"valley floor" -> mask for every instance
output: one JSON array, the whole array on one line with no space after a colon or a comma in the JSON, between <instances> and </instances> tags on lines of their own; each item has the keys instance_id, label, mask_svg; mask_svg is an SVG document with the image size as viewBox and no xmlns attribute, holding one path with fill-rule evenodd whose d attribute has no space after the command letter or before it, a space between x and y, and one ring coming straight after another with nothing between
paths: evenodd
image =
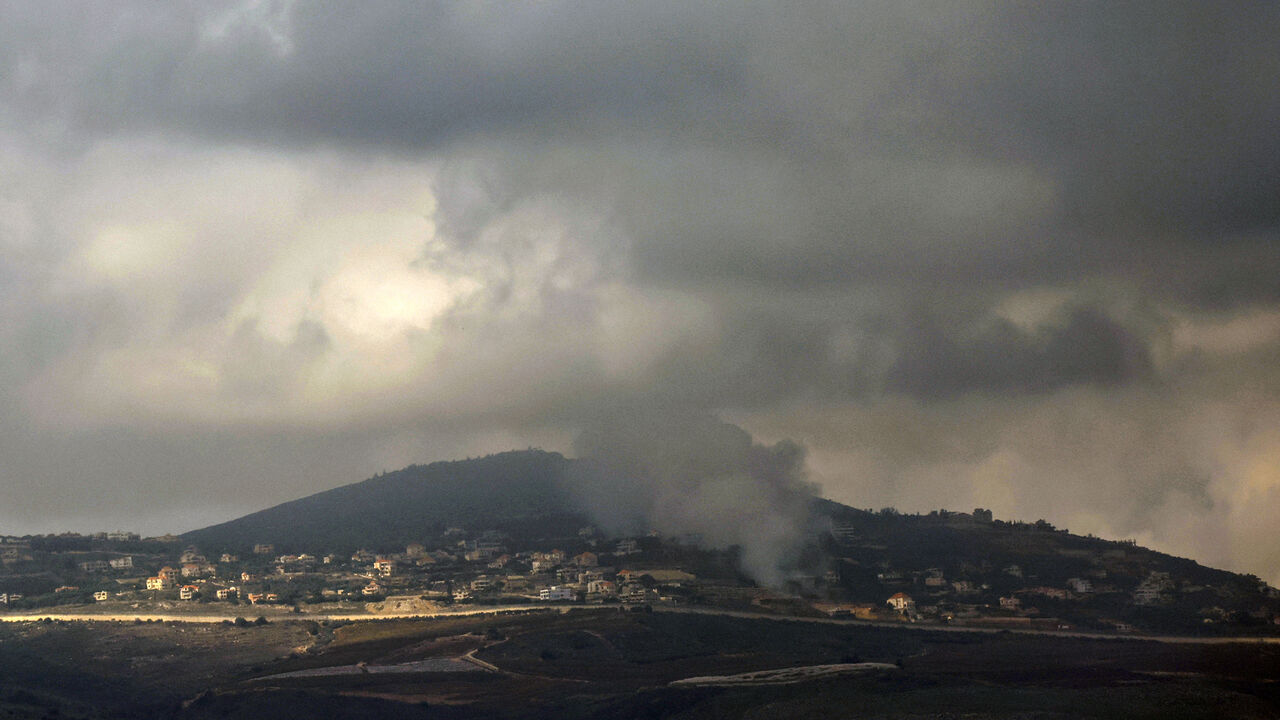
<instances>
[{"instance_id":1,"label":"valley floor","mask_svg":"<svg viewBox=\"0 0 1280 720\"><path fill-rule=\"evenodd\" d=\"M427 618L364 620L292 615L243 626L181 619L111 621L68 618L0 623L0 718L164 718L332 717L339 718L756 718L775 717L1054 718L1280 718L1280 647L1269 642L1076 636L881 625L843 620L780 618L728 612L525 609L520 613L453 613Z\"/></svg>"}]
</instances>

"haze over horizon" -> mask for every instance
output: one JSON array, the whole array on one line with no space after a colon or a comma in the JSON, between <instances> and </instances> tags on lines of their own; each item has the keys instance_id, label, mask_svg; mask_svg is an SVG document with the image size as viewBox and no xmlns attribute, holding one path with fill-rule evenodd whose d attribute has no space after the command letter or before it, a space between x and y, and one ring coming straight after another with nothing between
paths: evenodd
<instances>
[{"instance_id":1,"label":"haze over horizon","mask_svg":"<svg viewBox=\"0 0 1280 720\"><path fill-rule=\"evenodd\" d=\"M102 529L182 532L407 465L535 446L571 454L582 432L634 416L719 416L767 447L803 446L804 478L825 496L860 508L973 509L1138 543L1280 583L1280 139L1280 7L1273 4L788 3L766 8L714 2L362 3L358 6L256 0L219 3L12 3L0 6L0 464L0 535Z\"/></svg>"}]
</instances>

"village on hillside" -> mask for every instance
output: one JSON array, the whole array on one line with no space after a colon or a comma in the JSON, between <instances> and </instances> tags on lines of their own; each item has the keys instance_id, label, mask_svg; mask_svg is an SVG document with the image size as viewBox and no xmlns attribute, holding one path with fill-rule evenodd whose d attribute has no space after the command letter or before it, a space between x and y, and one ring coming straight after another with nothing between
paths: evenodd
<instances>
[{"instance_id":1,"label":"village on hillside","mask_svg":"<svg viewBox=\"0 0 1280 720\"><path fill-rule=\"evenodd\" d=\"M387 553L367 549L311 554L260 542L242 552L208 552L172 536L145 538L125 532L0 538L0 610L18 611L90 605L120 613L202 608L209 613L250 614L243 606L298 612L422 613L467 606L506 606L537 603L614 604L624 607L684 605L889 622L1090 631L1271 632L1280 630L1280 593L1255 578L1210 571L1230 581L1202 584L1193 576L1154 569L1140 559L1151 552L1125 543L1100 543L1097 549L1059 549L1022 564L985 558L935 556L894 547L868 525L835 523L814 542L818 570L793 576L784 588L763 589L739 572L734 552L704 550L698 536L610 538L588 525L554 546L520 546L502 531L453 528ZM998 522L981 508L973 513L935 513L915 519L939 528ZM1035 533L1056 532L1053 528L1009 526L1038 543Z\"/></svg>"}]
</instances>

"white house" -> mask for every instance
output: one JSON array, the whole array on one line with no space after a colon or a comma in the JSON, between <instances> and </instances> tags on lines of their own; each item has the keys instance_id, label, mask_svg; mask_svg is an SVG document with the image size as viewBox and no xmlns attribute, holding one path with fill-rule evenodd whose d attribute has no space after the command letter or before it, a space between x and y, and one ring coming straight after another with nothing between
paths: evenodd
<instances>
[{"instance_id":1,"label":"white house","mask_svg":"<svg viewBox=\"0 0 1280 720\"><path fill-rule=\"evenodd\" d=\"M914 600L908 595L899 591L887 599L886 604L890 606L899 613L907 613L913 610L915 605Z\"/></svg>"},{"instance_id":2,"label":"white house","mask_svg":"<svg viewBox=\"0 0 1280 720\"><path fill-rule=\"evenodd\" d=\"M625 604L640 604L652 602L657 599L657 592L651 589L647 589L642 585L638 583L628 583L619 588L618 595L620 601Z\"/></svg>"},{"instance_id":3,"label":"white house","mask_svg":"<svg viewBox=\"0 0 1280 720\"><path fill-rule=\"evenodd\" d=\"M1160 603L1162 599L1162 590L1157 586L1153 586L1143 585L1134 590L1133 597L1134 603L1138 605L1152 605Z\"/></svg>"},{"instance_id":4,"label":"white house","mask_svg":"<svg viewBox=\"0 0 1280 720\"><path fill-rule=\"evenodd\" d=\"M572 588L565 586L550 586L539 590L539 599L545 601L568 600L575 600L576 594Z\"/></svg>"},{"instance_id":5,"label":"white house","mask_svg":"<svg viewBox=\"0 0 1280 720\"><path fill-rule=\"evenodd\" d=\"M1135 590L1133 594L1134 603L1140 605L1150 605L1160 603L1163 599L1163 593L1173 588L1173 584L1168 573L1160 572L1151 572L1148 576Z\"/></svg>"},{"instance_id":6,"label":"white house","mask_svg":"<svg viewBox=\"0 0 1280 720\"><path fill-rule=\"evenodd\" d=\"M616 585L611 581L600 579L592 579L587 584L587 591L588 595L599 596L611 596L616 594Z\"/></svg>"},{"instance_id":7,"label":"white house","mask_svg":"<svg viewBox=\"0 0 1280 720\"><path fill-rule=\"evenodd\" d=\"M163 576L155 576L146 579L146 590L166 590L171 589L176 585L175 581L171 578Z\"/></svg>"},{"instance_id":8,"label":"white house","mask_svg":"<svg viewBox=\"0 0 1280 720\"><path fill-rule=\"evenodd\" d=\"M1074 592L1078 594L1087 594L1093 592L1093 586L1090 580L1082 578L1071 578L1067 580L1067 586Z\"/></svg>"}]
</instances>

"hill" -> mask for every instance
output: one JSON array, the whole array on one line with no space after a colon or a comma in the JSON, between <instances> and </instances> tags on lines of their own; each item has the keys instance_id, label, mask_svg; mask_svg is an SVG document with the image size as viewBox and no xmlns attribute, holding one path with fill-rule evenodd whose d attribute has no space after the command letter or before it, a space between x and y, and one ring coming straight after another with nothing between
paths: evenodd
<instances>
[{"instance_id":1,"label":"hill","mask_svg":"<svg viewBox=\"0 0 1280 720\"><path fill-rule=\"evenodd\" d=\"M1261 627L1280 617L1280 595L1255 576L1221 570L1122 541L1073 534L1044 522L1000 521L981 509L971 514L942 511L918 515L861 510L819 499L815 510L830 521L830 529L818 538L829 572L826 593L847 602L880 603L890 594L903 591L941 618L950 615L958 619L977 608L1007 608L1008 623L1041 617L1067 618L1079 626L1102 630L1129 626L1170 632L1199 634L1222 626Z\"/></svg>"},{"instance_id":2,"label":"hill","mask_svg":"<svg viewBox=\"0 0 1280 720\"><path fill-rule=\"evenodd\" d=\"M183 534L184 541L208 550L242 552L260 543L273 544L278 550L294 552L348 552L357 548L392 549L443 533L447 528L456 526L475 531L500 526L508 533L546 537L562 532L574 532L586 521L575 509L564 487L564 476L570 461L559 454L535 450L502 453L475 459L416 465L285 503L233 520Z\"/></svg>"},{"instance_id":3,"label":"hill","mask_svg":"<svg viewBox=\"0 0 1280 720\"><path fill-rule=\"evenodd\" d=\"M988 511L901 514L889 509L873 512L814 497L809 503L807 520L790 535L800 537L782 582L767 583L810 602L883 609L887 598L899 592L911 596L913 619L1018 624L1064 620L1076 626L1105 630L1132 627L1175 632L1204 632L1211 628L1271 626L1280 614L1280 596L1255 577L1212 568L1125 542L1076 535L1041 521L1032 523L995 520ZM474 550L484 537L518 557L558 548L571 554L590 550L632 567L682 567L702 578L742 578L742 556L693 533L643 537L636 555L612 556L609 533L579 538L578 529L602 520L583 511L584 485L593 482L590 465L552 453L530 449L467 460L413 466L283 504L228 522L188 533L181 539L206 553L245 552L258 543L270 543L281 553L345 554L361 548L391 555L414 543L454 556L461 540ZM436 565L431 578L467 579L479 571L459 559L457 566Z\"/></svg>"}]
</instances>

